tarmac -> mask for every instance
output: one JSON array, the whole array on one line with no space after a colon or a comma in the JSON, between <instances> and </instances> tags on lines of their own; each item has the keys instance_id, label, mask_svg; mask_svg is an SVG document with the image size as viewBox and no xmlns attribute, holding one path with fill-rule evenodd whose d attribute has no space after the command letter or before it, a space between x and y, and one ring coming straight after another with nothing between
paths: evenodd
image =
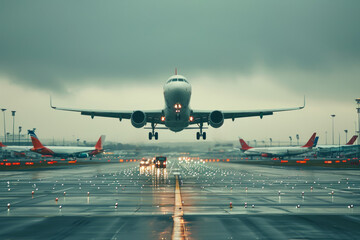
<instances>
[{"instance_id":1,"label":"tarmac","mask_svg":"<svg viewBox=\"0 0 360 240\"><path fill-rule=\"evenodd\" d=\"M167 169L139 168L139 162L102 161L95 164L70 164L37 169L1 170L0 179L0 239L353 239L360 238L360 199L360 177L358 167L352 169L305 166L277 166L257 164L243 164L228 162L179 161L174 158L169 158Z\"/></svg>"}]
</instances>

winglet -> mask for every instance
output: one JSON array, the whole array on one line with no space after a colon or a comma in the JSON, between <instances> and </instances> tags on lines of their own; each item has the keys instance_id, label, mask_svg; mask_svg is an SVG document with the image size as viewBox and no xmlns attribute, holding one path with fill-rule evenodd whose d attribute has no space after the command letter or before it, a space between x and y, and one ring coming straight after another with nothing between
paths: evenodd
<instances>
[{"instance_id":1,"label":"winglet","mask_svg":"<svg viewBox=\"0 0 360 240\"><path fill-rule=\"evenodd\" d=\"M239 138L239 139L241 146L241 150L248 150L254 147L250 147L242 138Z\"/></svg>"},{"instance_id":2,"label":"winglet","mask_svg":"<svg viewBox=\"0 0 360 240\"><path fill-rule=\"evenodd\" d=\"M306 98L304 94L304 99L303 106L298 107L298 109L302 109L305 108L306 102Z\"/></svg>"},{"instance_id":3,"label":"winglet","mask_svg":"<svg viewBox=\"0 0 360 240\"><path fill-rule=\"evenodd\" d=\"M309 148L313 147L316 136L316 133L313 133L313 134L305 145L301 147L308 148Z\"/></svg>"},{"instance_id":4,"label":"winglet","mask_svg":"<svg viewBox=\"0 0 360 240\"><path fill-rule=\"evenodd\" d=\"M55 109L57 108L53 106L52 101L52 96L50 94L50 107L54 109Z\"/></svg>"},{"instance_id":5,"label":"winglet","mask_svg":"<svg viewBox=\"0 0 360 240\"><path fill-rule=\"evenodd\" d=\"M353 145L356 140L358 137L357 135L354 135L349 141L346 145Z\"/></svg>"},{"instance_id":6,"label":"winglet","mask_svg":"<svg viewBox=\"0 0 360 240\"><path fill-rule=\"evenodd\" d=\"M306 98L304 94L304 100L303 107L301 108L305 108L306 102Z\"/></svg>"}]
</instances>

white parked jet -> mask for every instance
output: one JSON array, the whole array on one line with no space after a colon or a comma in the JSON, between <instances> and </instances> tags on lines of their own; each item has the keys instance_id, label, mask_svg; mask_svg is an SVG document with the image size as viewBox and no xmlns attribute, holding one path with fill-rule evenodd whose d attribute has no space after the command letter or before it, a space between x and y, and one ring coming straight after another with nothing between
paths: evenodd
<instances>
[{"instance_id":1,"label":"white parked jet","mask_svg":"<svg viewBox=\"0 0 360 240\"><path fill-rule=\"evenodd\" d=\"M317 148L321 150L326 150L335 149L344 148L342 149L354 147L354 145L353 145L357 139L358 137L359 136L355 135L344 145L318 145Z\"/></svg>"},{"instance_id":2,"label":"white parked jet","mask_svg":"<svg viewBox=\"0 0 360 240\"><path fill-rule=\"evenodd\" d=\"M105 139L104 135L100 137L98 141L94 147L82 147L60 146L51 146L47 147L43 146L39 139L38 138L35 134L34 131L28 130L29 133L33 144L33 148L29 150L44 155L48 155L56 157L65 157L80 158L84 158L91 157L102 152L103 152L103 143Z\"/></svg>"},{"instance_id":3,"label":"white parked jet","mask_svg":"<svg viewBox=\"0 0 360 240\"><path fill-rule=\"evenodd\" d=\"M153 138L158 139L158 132L155 132L155 129L168 129L174 132L178 132L187 129L199 129L199 132L195 133L198 140L202 137L205 141L206 137L206 132L203 132L205 122L216 129L223 125L225 119L234 119L238 118L258 116L261 118L267 115L273 115L274 112L297 110L304 108L305 104L305 99L304 101L304 105L300 107L276 109L251 110L229 111L212 110L206 111L193 110L190 106L191 90L191 86L185 77L178 75L175 69L175 75L171 76L165 84L163 88L164 92L165 107L166 108L154 111L145 111L139 110L131 111L80 109L56 107L52 105L51 98L50 101L50 106L54 109L68 111L79 112L83 115L87 115L93 118L96 116L102 117L117 118L121 121L123 119L130 119L133 126L137 128L143 128L147 123L151 123L151 128L145 128L153 130L149 134L149 141ZM189 127L189 125L195 125L196 123L197 127ZM164 125L164 127L159 127L156 125Z\"/></svg>"},{"instance_id":4,"label":"white parked jet","mask_svg":"<svg viewBox=\"0 0 360 240\"><path fill-rule=\"evenodd\" d=\"M274 157L281 157L298 155L312 151L314 144L316 133L313 133L313 134L306 144L304 146L286 147L260 147L258 148L254 147L250 147L244 140L240 138L241 149L245 155L251 156Z\"/></svg>"}]
</instances>

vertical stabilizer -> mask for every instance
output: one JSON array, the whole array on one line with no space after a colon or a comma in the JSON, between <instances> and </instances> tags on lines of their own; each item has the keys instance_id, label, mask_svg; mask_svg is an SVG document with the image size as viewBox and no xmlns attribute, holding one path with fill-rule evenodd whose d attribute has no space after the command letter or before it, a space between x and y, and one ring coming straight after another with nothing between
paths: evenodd
<instances>
[{"instance_id":1,"label":"vertical stabilizer","mask_svg":"<svg viewBox=\"0 0 360 240\"><path fill-rule=\"evenodd\" d=\"M44 148L44 147L36 135L34 131L30 130L28 130L28 134L30 135L34 149L39 149Z\"/></svg>"},{"instance_id":2,"label":"vertical stabilizer","mask_svg":"<svg viewBox=\"0 0 360 240\"><path fill-rule=\"evenodd\" d=\"M4 145L1 141L0 143L0 147L6 147L6 145Z\"/></svg>"},{"instance_id":3,"label":"vertical stabilizer","mask_svg":"<svg viewBox=\"0 0 360 240\"><path fill-rule=\"evenodd\" d=\"M316 136L316 133L313 133L313 134L305 145L301 147L308 148L309 148L313 147Z\"/></svg>"},{"instance_id":4,"label":"vertical stabilizer","mask_svg":"<svg viewBox=\"0 0 360 240\"><path fill-rule=\"evenodd\" d=\"M314 141L313 146L314 149L316 147L318 142L319 136L317 136Z\"/></svg>"},{"instance_id":5,"label":"vertical stabilizer","mask_svg":"<svg viewBox=\"0 0 360 240\"><path fill-rule=\"evenodd\" d=\"M356 140L357 140L358 136L356 135L354 135L349 141L346 145L353 145Z\"/></svg>"},{"instance_id":6,"label":"vertical stabilizer","mask_svg":"<svg viewBox=\"0 0 360 240\"><path fill-rule=\"evenodd\" d=\"M102 135L99 139L95 146L95 149L98 150L103 150L103 145L105 141L105 135Z\"/></svg>"},{"instance_id":7,"label":"vertical stabilizer","mask_svg":"<svg viewBox=\"0 0 360 240\"><path fill-rule=\"evenodd\" d=\"M241 138L240 137L239 142L240 140L241 150L247 150L253 148L251 147Z\"/></svg>"}]
</instances>

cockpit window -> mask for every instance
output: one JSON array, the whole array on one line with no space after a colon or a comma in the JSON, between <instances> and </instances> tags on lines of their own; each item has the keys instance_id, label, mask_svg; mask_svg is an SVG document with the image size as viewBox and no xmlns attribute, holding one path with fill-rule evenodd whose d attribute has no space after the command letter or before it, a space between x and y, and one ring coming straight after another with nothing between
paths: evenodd
<instances>
[{"instance_id":1,"label":"cockpit window","mask_svg":"<svg viewBox=\"0 0 360 240\"><path fill-rule=\"evenodd\" d=\"M178 78L180 79L174 78L169 80L168 79L167 83L173 82L177 82L177 81L181 82L185 82L188 83L186 79Z\"/></svg>"}]
</instances>

